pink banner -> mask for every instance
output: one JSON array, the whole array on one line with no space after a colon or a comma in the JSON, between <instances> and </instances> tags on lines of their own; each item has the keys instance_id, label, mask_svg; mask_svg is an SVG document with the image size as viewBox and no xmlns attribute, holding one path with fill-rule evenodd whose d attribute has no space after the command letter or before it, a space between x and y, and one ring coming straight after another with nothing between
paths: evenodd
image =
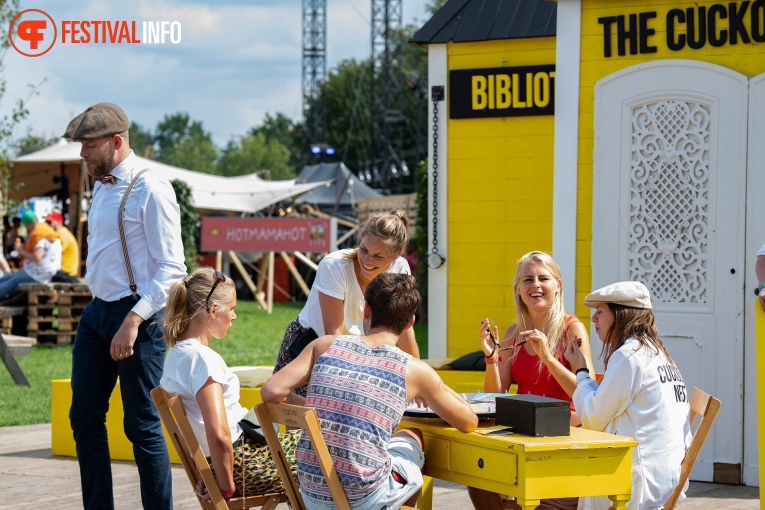
<instances>
[{"instance_id":1,"label":"pink banner","mask_svg":"<svg viewBox=\"0 0 765 510\"><path fill-rule=\"evenodd\" d=\"M331 241L330 219L296 218L228 218L206 217L202 219L201 234L201 250L205 252L214 251L278 251L324 252L330 251Z\"/></svg>"}]
</instances>

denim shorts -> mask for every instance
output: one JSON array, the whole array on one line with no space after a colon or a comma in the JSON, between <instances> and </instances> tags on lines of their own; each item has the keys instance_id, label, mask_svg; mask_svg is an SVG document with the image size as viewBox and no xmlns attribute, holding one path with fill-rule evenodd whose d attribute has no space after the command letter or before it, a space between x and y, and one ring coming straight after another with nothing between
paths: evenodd
<instances>
[{"instance_id":1,"label":"denim shorts","mask_svg":"<svg viewBox=\"0 0 765 510\"><path fill-rule=\"evenodd\" d=\"M415 439L408 436L395 436L389 441L388 450L391 457L392 469L407 481L406 485L396 481L392 474L378 486L376 490L363 498L350 504L353 510L377 510L398 509L423 486L422 469L424 465L424 453ZM307 510L325 510L334 509L335 505L330 502L317 501L303 495L304 502Z\"/></svg>"}]
</instances>

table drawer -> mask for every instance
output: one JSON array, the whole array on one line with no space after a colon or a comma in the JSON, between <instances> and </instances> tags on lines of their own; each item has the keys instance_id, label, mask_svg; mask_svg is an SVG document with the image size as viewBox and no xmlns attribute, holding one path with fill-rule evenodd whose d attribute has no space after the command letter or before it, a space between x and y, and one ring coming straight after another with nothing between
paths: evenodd
<instances>
[{"instance_id":1,"label":"table drawer","mask_svg":"<svg viewBox=\"0 0 765 510\"><path fill-rule=\"evenodd\" d=\"M452 442L451 463L452 471L467 475L503 481L513 485L517 484L517 456L506 451L493 450L469 445Z\"/></svg>"},{"instance_id":2,"label":"table drawer","mask_svg":"<svg viewBox=\"0 0 765 510\"><path fill-rule=\"evenodd\" d=\"M450 463L451 441L440 439L430 437L426 439L424 449L426 465L431 468L448 471L450 470Z\"/></svg>"}]
</instances>

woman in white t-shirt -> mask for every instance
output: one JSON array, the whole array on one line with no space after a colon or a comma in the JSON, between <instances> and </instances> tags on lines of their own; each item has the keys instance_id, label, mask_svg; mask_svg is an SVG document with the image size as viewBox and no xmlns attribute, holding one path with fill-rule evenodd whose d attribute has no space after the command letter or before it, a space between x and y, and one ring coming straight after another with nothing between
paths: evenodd
<instances>
[{"instance_id":1,"label":"woman in white t-shirt","mask_svg":"<svg viewBox=\"0 0 765 510\"><path fill-rule=\"evenodd\" d=\"M210 266L198 269L171 288L163 321L164 335L168 350L160 383L165 390L181 397L191 426L203 451L210 461L223 498L278 492L282 487L275 465L257 429L257 420L253 412L239 405L240 387L238 377L230 371L222 357L208 346L212 337L224 339L235 318L236 295L233 280ZM294 455L300 431L294 431L281 436L285 452L295 466ZM206 489L201 482L198 490L209 499Z\"/></svg>"},{"instance_id":2,"label":"woman in white t-shirt","mask_svg":"<svg viewBox=\"0 0 765 510\"><path fill-rule=\"evenodd\" d=\"M564 354L571 366L571 372L551 355L544 334L534 330L527 337L535 351L572 399L584 428L636 438L638 444L632 451L632 496L626 506L631 510L660 510L679 482L681 464L691 440L689 396L680 372L658 336L648 289L640 282L628 281L613 284L594 291L585 298L585 305L595 309L591 319L603 344L602 353L606 369L600 386L592 379L577 341L570 342ZM604 510L612 507L608 497L581 497L578 508Z\"/></svg>"},{"instance_id":3,"label":"woman in white t-shirt","mask_svg":"<svg viewBox=\"0 0 765 510\"><path fill-rule=\"evenodd\" d=\"M308 343L319 336L344 334L363 335L364 293L367 283L382 272L411 274L408 263L402 256L408 234L408 219L405 211L395 210L387 213L379 213L371 216L358 234L359 243L357 248L341 250L330 253L319 264L316 276L305 305L299 315L287 327L274 370L274 374L293 360ZM413 329L409 327L399 338L398 347L416 357L420 357ZM296 394L305 396L306 387L295 389Z\"/></svg>"}]
</instances>

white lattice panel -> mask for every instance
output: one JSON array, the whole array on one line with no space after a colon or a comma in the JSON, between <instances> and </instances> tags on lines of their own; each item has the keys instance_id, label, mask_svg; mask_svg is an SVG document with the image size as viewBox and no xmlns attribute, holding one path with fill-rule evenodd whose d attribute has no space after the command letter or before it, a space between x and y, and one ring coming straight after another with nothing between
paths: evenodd
<instances>
[{"instance_id":1,"label":"white lattice panel","mask_svg":"<svg viewBox=\"0 0 765 510\"><path fill-rule=\"evenodd\" d=\"M710 109L708 105L686 101L660 101L634 107L631 112L632 140L630 182L629 267L631 279L645 282L651 290L656 301L667 303L707 303L706 284L709 270L708 241L710 153Z\"/></svg>"}]
</instances>

